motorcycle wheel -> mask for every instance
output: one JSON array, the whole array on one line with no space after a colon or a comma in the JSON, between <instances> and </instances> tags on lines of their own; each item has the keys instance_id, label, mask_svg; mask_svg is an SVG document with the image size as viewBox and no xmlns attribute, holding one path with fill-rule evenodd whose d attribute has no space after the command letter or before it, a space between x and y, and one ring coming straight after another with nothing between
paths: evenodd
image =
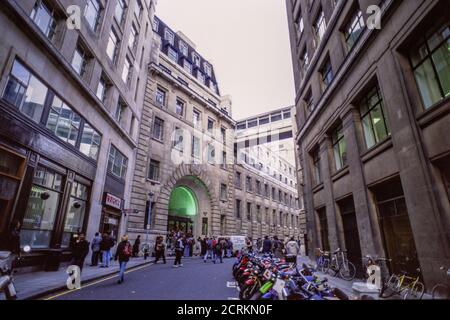
<instances>
[{"instance_id":1,"label":"motorcycle wheel","mask_svg":"<svg viewBox=\"0 0 450 320\"><path fill-rule=\"evenodd\" d=\"M251 298L255 291L257 286L255 283L254 285L248 286L249 285L244 285L241 291L240 290L239 296L240 300L248 300Z\"/></svg>"}]
</instances>

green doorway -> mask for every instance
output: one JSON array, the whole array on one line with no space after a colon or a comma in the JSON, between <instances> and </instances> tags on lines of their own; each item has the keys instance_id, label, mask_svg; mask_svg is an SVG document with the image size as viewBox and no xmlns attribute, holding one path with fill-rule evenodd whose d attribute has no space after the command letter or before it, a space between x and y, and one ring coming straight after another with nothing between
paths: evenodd
<instances>
[{"instance_id":1,"label":"green doorway","mask_svg":"<svg viewBox=\"0 0 450 320\"><path fill-rule=\"evenodd\" d=\"M184 186L177 186L171 193L169 201L168 231L180 231L186 234L194 234L195 226L195 221L198 210L198 206L196 197L194 193L188 188Z\"/></svg>"}]
</instances>

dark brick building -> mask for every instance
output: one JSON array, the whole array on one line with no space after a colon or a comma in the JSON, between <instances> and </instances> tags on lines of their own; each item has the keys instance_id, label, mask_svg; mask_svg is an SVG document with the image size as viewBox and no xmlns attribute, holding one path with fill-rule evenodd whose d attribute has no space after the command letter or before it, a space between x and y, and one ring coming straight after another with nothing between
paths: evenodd
<instances>
[{"instance_id":1,"label":"dark brick building","mask_svg":"<svg viewBox=\"0 0 450 320\"><path fill-rule=\"evenodd\" d=\"M349 258L359 265L362 257L368 254L392 258L389 268L391 272L407 269L413 271L420 266L427 289L442 278L440 266L450 266L450 138L449 134L450 116L450 5L449 1L423 0L394 1L364 0L345 1L319 0L286 0L287 6L295 77L298 132L296 139L298 156L303 169L303 182L299 187L304 196L308 228L309 254L313 256L313 249L319 247L333 250L339 247L347 249ZM370 11L372 4L380 7L380 30L369 27L376 11Z\"/></svg>"}]
</instances>

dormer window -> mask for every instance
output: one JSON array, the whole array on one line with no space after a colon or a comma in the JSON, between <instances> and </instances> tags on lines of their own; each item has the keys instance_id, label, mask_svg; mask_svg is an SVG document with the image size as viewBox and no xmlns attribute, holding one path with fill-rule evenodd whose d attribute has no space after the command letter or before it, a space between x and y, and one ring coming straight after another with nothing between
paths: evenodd
<instances>
[{"instance_id":1,"label":"dormer window","mask_svg":"<svg viewBox=\"0 0 450 320\"><path fill-rule=\"evenodd\" d=\"M190 74L192 74L192 64L190 63L186 60L184 60L183 64L185 71L189 73Z\"/></svg>"},{"instance_id":2,"label":"dormer window","mask_svg":"<svg viewBox=\"0 0 450 320\"><path fill-rule=\"evenodd\" d=\"M153 31L158 32L159 26L159 20L155 18L154 17L153 24Z\"/></svg>"},{"instance_id":3,"label":"dormer window","mask_svg":"<svg viewBox=\"0 0 450 320\"><path fill-rule=\"evenodd\" d=\"M195 66L200 67L200 56L194 52L192 54L192 59L194 63Z\"/></svg>"},{"instance_id":4,"label":"dormer window","mask_svg":"<svg viewBox=\"0 0 450 320\"><path fill-rule=\"evenodd\" d=\"M197 79L203 84L205 84L205 76L202 72L198 71L197 74Z\"/></svg>"},{"instance_id":5,"label":"dormer window","mask_svg":"<svg viewBox=\"0 0 450 320\"><path fill-rule=\"evenodd\" d=\"M179 47L180 51L183 55L187 57L188 55L188 48L187 44L181 41L179 41Z\"/></svg>"},{"instance_id":6,"label":"dormer window","mask_svg":"<svg viewBox=\"0 0 450 320\"><path fill-rule=\"evenodd\" d=\"M210 77L211 77L212 72L211 68L211 64L210 66L209 64L205 62L204 65L204 69L206 74Z\"/></svg>"},{"instance_id":7,"label":"dormer window","mask_svg":"<svg viewBox=\"0 0 450 320\"><path fill-rule=\"evenodd\" d=\"M167 40L173 47L174 43L174 33L168 29L166 27L164 36L165 40Z\"/></svg>"}]
</instances>

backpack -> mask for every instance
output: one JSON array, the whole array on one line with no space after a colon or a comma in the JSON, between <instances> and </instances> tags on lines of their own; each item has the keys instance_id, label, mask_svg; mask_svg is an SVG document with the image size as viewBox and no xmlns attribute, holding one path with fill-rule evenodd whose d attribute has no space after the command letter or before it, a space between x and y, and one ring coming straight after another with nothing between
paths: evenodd
<instances>
[{"instance_id":1,"label":"backpack","mask_svg":"<svg viewBox=\"0 0 450 320\"><path fill-rule=\"evenodd\" d=\"M128 242L127 242L122 249L122 255L126 257L131 257L132 255L132 248L130 243Z\"/></svg>"}]
</instances>

